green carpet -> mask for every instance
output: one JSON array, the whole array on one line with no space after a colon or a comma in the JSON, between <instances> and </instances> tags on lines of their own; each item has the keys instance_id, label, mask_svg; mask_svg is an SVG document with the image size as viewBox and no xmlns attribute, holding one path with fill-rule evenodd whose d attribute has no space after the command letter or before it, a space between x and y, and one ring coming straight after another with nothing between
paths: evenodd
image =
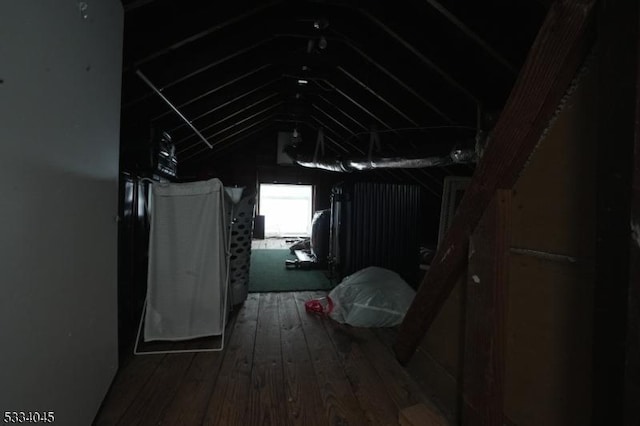
<instances>
[{"instance_id":1,"label":"green carpet","mask_svg":"<svg viewBox=\"0 0 640 426\"><path fill-rule=\"evenodd\" d=\"M320 270L299 269L301 268L289 269L285 269L285 259L296 259L288 250L253 249L251 253L251 258L249 284L248 288L249 292L270 292L293 291L327 290L333 287L326 275L326 271Z\"/></svg>"}]
</instances>

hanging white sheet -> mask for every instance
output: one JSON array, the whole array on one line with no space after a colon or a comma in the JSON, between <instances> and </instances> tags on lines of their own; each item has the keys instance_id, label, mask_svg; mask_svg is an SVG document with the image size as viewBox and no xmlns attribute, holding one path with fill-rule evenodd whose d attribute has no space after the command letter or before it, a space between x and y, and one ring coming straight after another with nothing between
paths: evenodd
<instances>
[{"instance_id":1,"label":"hanging white sheet","mask_svg":"<svg viewBox=\"0 0 640 426\"><path fill-rule=\"evenodd\" d=\"M144 341L171 340L175 341L222 334L224 325L223 308L227 274L226 231L223 184L217 179L201 182L153 185L153 190L146 312L144 330Z\"/></svg>"}]
</instances>

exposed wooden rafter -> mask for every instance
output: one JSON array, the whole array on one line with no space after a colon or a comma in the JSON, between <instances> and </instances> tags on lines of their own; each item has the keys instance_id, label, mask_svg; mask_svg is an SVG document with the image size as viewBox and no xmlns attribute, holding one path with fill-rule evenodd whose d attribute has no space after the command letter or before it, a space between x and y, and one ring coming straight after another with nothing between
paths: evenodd
<instances>
[{"instance_id":1,"label":"exposed wooden rafter","mask_svg":"<svg viewBox=\"0 0 640 426\"><path fill-rule=\"evenodd\" d=\"M281 78L277 77L266 82L256 87L253 87L249 89L244 91L240 94L222 102L218 103L214 106L210 108L206 108L203 112L198 115L193 117L192 121L200 120L207 116L212 114L217 111L221 109L237 102L265 88L270 87L275 83L281 80ZM176 131L180 128L184 127L184 123L180 123L180 124L170 129L170 132Z\"/></svg>"},{"instance_id":2,"label":"exposed wooden rafter","mask_svg":"<svg viewBox=\"0 0 640 426\"><path fill-rule=\"evenodd\" d=\"M239 109L237 109L212 123L204 127L200 127L200 132L205 133L211 129L227 121L232 118L245 112L256 106L261 104L275 97L279 96L278 92L272 93L250 104ZM173 143L177 146L189 140L193 139L193 135L189 135L181 139L174 140Z\"/></svg>"},{"instance_id":3,"label":"exposed wooden rafter","mask_svg":"<svg viewBox=\"0 0 640 426\"><path fill-rule=\"evenodd\" d=\"M346 91L327 80L323 80L323 82L333 89L337 93L339 93L342 97L346 99L352 104L356 106L377 122L383 125L386 128L391 130L392 126L386 122L368 108L363 105L359 102L353 97L349 95Z\"/></svg>"},{"instance_id":4,"label":"exposed wooden rafter","mask_svg":"<svg viewBox=\"0 0 640 426\"><path fill-rule=\"evenodd\" d=\"M416 98L424 105L450 124L454 123L454 120L433 103L422 96L413 88L399 78L377 61L367 54L351 40L345 35L332 28L331 31L340 37L343 43L374 66L397 84Z\"/></svg>"},{"instance_id":5,"label":"exposed wooden rafter","mask_svg":"<svg viewBox=\"0 0 640 426\"><path fill-rule=\"evenodd\" d=\"M479 35L465 24L446 8L446 7L436 0L424 0L444 17L468 37L472 40L493 58L513 73L517 73L517 67L515 66L500 53L496 50Z\"/></svg>"},{"instance_id":6,"label":"exposed wooden rafter","mask_svg":"<svg viewBox=\"0 0 640 426\"><path fill-rule=\"evenodd\" d=\"M259 47L269 43L275 38L271 37L268 37L249 46L237 49L231 54L218 58L214 61L209 61L205 64L184 74L182 74L178 77L162 84L160 88L162 91L170 88L200 74L226 62L248 53ZM139 103L147 98L151 94L145 94L131 100L126 101L123 105L123 108L129 108Z\"/></svg>"},{"instance_id":7,"label":"exposed wooden rafter","mask_svg":"<svg viewBox=\"0 0 640 426\"><path fill-rule=\"evenodd\" d=\"M215 140L215 138L228 131L236 128L245 126L245 123L250 123L254 119L259 116L261 116L268 112L270 112L278 107L283 104L283 101L278 101L260 110L241 119L236 120L231 124L223 128L212 133L207 133L206 138L209 140ZM193 148L197 148L199 146L196 144L191 144L178 152L179 155L189 151Z\"/></svg>"},{"instance_id":8,"label":"exposed wooden rafter","mask_svg":"<svg viewBox=\"0 0 640 426\"><path fill-rule=\"evenodd\" d=\"M272 125L269 121L277 116L277 113L273 113L251 124L247 125L240 129L224 137L213 142L214 149L209 151L201 150L184 157L179 158L180 161L185 162L193 159L197 157L201 160L216 154L226 147L229 144L222 144L237 136L255 128L263 124L267 126Z\"/></svg>"},{"instance_id":9,"label":"exposed wooden rafter","mask_svg":"<svg viewBox=\"0 0 640 426\"><path fill-rule=\"evenodd\" d=\"M512 188L543 133L576 73L592 43L594 0L562 0L554 3L550 8L506 104L490 136L490 142L459 207L458 211L402 324L394 348L398 359L405 364L409 360L463 272L467 261L468 239L490 202L496 188Z\"/></svg>"},{"instance_id":10,"label":"exposed wooden rafter","mask_svg":"<svg viewBox=\"0 0 640 426\"><path fill-rule=\"evenodd\" d=\"M453 87L457 89L462 94L469 99L477 103L481 103L477 96L470 91L432 60L406 40L404 39L381 20L364 9L359 9L360 13L381 29L397 42L410 52L431 69L437 73Z\"/></svg>"},{"instance_id":11,"label":"exposed wooden rafter","mask_svg":"<svg viewBox=\"0 0 640 426\"><path fill-rule=\"evenodd\" d=\"M233 78L217 86L200 93L196 96L182 101L179 105L180 108L183 108L212 94L219 91L224 88L231 86L248 77L258 73L272 67L272 64L264 64L259 66ZM162 113L152 119L152 121L156 121L161 119L169 114L168 110L167 112Z\"/></svg>"},{"instance_id":12,"label":"exposed wooden rafter","mask_svg":"<svg viewBox=\"0 0 640 426\"><path fill-rule=\"evenodd\" d=\"M237 15L224 21L211 26L203 30L184 38L177 40L172 43L142 57L136 58L135 63L133 64L128 64L135 67L139 67L144 64L159 57L170 53L188 44L196 41L212 34L226 27L237 24L248 18L257 14L282 2L284 0L277 0L259 6ZM128 67L125 67L124 71L128 71Z\"/></svg>"},{"instance_id":13,"label":"exposed wooden rafter","mask_svg":"<svg viewBox=\"0 0 640 426\"><path fill-rule=\"evenodd\" d=\"M409 117L404 111L400 110L397 106L393 104L378 93L368 85L363 82L354 75L348 71L342 66L338 65L337 69L353 81L359 85L374 96L381 102L394 111L403 118L410 123L415 126L420 125L416 121Z\"/></svg>"}]
</instances>

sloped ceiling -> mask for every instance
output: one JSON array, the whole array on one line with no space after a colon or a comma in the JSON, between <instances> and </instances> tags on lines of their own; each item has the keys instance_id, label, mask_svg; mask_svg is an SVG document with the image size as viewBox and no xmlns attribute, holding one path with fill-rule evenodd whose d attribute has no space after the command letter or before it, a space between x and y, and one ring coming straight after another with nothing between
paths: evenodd
<instances>
[{"instance_id":1,"label":"sloped ceiling","mask_svg":"<svg viewBox=\"0 0 640 426\"><path fill-rule=\"evenodd\" d=\"M507 97L546 11L545 2L532 0L377 0L217 1L122 0L126 10L122 105L122 146L124 155L148 143L150 131L167 131L173 137L181 170L198 170L238 149L250 149L264 139L275 140L277 132L298 129L307 145L314 146L318 129L323 127L328 155L343 156L366 154L372 128L379 132L385 151L396 153L441 151L474 138L478 120L478 109L496 114ZM141 74L163 93L208 141L212 149L141 79Z\"/></svg>"}]
</instances>

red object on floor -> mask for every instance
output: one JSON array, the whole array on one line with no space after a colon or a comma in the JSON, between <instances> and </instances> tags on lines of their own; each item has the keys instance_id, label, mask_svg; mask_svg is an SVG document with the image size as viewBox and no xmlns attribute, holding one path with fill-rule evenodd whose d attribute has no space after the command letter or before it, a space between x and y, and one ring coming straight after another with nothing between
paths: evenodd
<instances>
[{"instance_id":1,"label":"red object on floor","mask_svg":"<svg viewBox=\"0 0 640 426\"><path fill-rule=\"evenodd\" d=\"M323 315L329 315L332 311L334 307L334 304L331 298L327 296L326 298L314 299L309 300L305 302L305 308L308 313Z\"/></svg>"}]
</instances>

